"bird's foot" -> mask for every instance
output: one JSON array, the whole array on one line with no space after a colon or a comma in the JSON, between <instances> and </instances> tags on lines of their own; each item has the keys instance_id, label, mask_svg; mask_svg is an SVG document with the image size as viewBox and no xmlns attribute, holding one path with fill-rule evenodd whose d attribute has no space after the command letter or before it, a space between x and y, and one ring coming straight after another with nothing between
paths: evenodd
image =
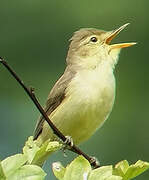
<instances>
[{"instance_id":1,"label":"bird's foot","mask_svg":"<svg viewBox=\"0 0 149 180\"><path fill-rule=\"evenodd\" d=\"M68 146L72 147L74 143L73 144L73 140L71 136L66 136L65 135L66 139L64 143L67 147Z\"/></svg>"},{"instance_id":2,"label":"bird's foot","mask_svg":"<svg viewBox=\"0 0 149 180\"><path fill-rule=\"evenodd\" d=\"M63 142L63 145L62 150L65 158L66 156L67 158L66 149L71 149L71 147L72 147L74 143L73 144L73 140L71 136L65 136L66 138L65 142Z\"/></svg>"}]
</instances>

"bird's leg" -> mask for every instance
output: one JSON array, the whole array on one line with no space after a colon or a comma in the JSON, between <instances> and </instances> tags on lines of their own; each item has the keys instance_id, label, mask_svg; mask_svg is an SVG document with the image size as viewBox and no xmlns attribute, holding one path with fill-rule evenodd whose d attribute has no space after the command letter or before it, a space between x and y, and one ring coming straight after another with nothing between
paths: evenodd
<instances>
[{"instance_id":1,"label":"bird's leg","mask_svg":"<svg viewBox=\"0 0 149 180\"><path fill-rule=\"evenodd\" d=\"M65 158L66 156L67 158L66 149L71 149L73 146L74 145L73 140L71 136L65 136L66 139L65 142L63 142L64 147L63 145L62 150Z\"/></svg>"}]
</instances>

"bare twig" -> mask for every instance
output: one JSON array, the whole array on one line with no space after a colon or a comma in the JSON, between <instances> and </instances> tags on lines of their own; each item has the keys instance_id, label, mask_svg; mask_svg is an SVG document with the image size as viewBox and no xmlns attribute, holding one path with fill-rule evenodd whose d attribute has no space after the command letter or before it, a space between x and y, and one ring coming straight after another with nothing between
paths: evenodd
<instances>
[{"instance_id":1,"label":"bare twig","mask_svg":"<svg viewBox=\"0 0 149 180\"><path fill-rule=\"evenodd\" d=\"M49 125L53 131L53 133L57 135L63 142L66 142L67 139L59 129L57 129L57 128L52 122L49 118L44 110L37 99L34 93L34 88L27 88L23 82L13 70L4 59L0 57L0 63L2 63L5 67L17 81L22 87L31 99L41 114ZM71 143L68 144L69 146L68 150L72 151L80 155L82 155L90 162L91 166L93 166L95 168L99 167L99 165L95 158L89 156L82 151L75 145L71 146Z\"/></svg>"}]
</instances>

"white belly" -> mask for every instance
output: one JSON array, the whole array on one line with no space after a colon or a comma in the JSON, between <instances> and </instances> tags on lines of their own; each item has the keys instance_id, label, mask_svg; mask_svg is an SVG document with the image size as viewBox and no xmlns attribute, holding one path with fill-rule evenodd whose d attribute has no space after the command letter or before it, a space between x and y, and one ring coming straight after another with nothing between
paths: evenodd
<instances>
[{"instance_id":1,"label":"white belly","mask_svg":"<svg viewBox=\"0 0 149 180\"><path fill-rule=\"evenodd\" d=\"M89 138L103 123L107 118L112 109L114 101L115 95L115 80L112 69L110 69L105 72L97 70L93 70L88 72L89 73L84 72L77 74L75 78L70 84L66 92L66 97L63 101L60 107L57 108L50 116L50 118L59 129L66 135L72 136L73 140L77 144Z\"/></svg>"}]
</instances>

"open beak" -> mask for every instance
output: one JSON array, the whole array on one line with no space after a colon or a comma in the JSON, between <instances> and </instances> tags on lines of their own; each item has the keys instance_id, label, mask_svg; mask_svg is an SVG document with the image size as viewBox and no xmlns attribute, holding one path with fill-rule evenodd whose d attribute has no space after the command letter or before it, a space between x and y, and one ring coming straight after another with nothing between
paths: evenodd
<instances>
[{"instance_id":1,"label":"open beak","mask_svg":"<svg viewBox=\"0 0 149 180\"><path fill-rule=\"evenodd\" d=\"M110 44L110 43L114 37L116 37L125 27L129 25L129 23L128 23L126 24L125 24L117 29L112 31L108 37L107 37L105 42L106 44ZM137 44L134 42L130 42L132 43L122 43L110 45L111 49L119 48L123 48L131 46Z\"/></svg>"}]
</instances>

